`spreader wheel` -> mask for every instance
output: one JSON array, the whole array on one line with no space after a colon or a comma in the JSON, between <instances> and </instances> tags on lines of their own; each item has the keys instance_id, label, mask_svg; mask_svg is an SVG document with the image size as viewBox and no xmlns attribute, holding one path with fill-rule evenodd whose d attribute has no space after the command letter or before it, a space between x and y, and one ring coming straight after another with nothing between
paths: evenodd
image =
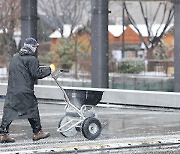
<instances>
[{"instance_id":1,"label":"spreader wheel","mask_svg":"<svg viewBox=\"0 0 180 154\"><path fill-rule=\"evenodd\" d=\"M69 129L74 123L72 120L72 117L68 116L63 116L65 117L61 117L63 118L59 121L58 128L61 128L60 131L61 134L66 137L71 137L76 135L77 131L75 127L71 127L73 128Z\"/></svg>"},{"instance_id":2,"label":"spreader wheel","mask_svg":"<svg viewBox=\"0 0 180 154\"><path fill-rule=\"evenodd\" d=\"M88 117L90 118L86 118L83 122L82 127L82 132L85 138L90 139L88 140L93 140L95 139L100 135L101 131L101 124L99 120L93 117Z\"/></svg>"}]
</instances>

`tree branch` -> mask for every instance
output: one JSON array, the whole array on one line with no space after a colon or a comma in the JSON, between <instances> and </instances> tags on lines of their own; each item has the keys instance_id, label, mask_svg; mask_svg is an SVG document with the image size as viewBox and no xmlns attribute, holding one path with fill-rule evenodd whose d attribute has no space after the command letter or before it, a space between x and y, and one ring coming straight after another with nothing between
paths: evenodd
<instances>
[{"instance_id":1,"label":"tree branch","mask_svg":"<svg viewBox=\"0 0 180 154\"><path fill-rule=\"evenodd\" d=\"M127 8L126 3L125 1L124 3L124 8L127 14L127 16L130 22L138 32L142 41L147 49L148 49L148 46L146 42L145 41L144 36L143 38L142 34L138 28L136 23L132 16L130 14Z\"/></svg>"}]
</instances>

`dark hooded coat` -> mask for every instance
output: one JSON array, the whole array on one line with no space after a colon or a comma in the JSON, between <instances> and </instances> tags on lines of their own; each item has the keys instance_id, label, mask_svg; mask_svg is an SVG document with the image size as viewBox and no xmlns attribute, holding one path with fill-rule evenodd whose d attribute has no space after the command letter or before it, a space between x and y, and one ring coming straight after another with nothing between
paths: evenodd
<instances>
[{"instance_id":1,"label":"dark hooded coat","mask_svg":"<svg viewBox=\"0 0 180 154\"><path fill-rule=\"evenodd\" d=\"M39 115L38 106L37 100L35 95L34 94L34 85L37 79L41 79L49 75L50 75L51 71L50 67L41 67L40 68L38 59L35 57L35 53L32 51L30 47L26 46L19 51L19 53L15 54L12 59L9 66L9 75L7 92L5 100L4 108L3 113L4 118L8 121L11 121L18 118L38 118Z\"/></svg>"}]
</instances>

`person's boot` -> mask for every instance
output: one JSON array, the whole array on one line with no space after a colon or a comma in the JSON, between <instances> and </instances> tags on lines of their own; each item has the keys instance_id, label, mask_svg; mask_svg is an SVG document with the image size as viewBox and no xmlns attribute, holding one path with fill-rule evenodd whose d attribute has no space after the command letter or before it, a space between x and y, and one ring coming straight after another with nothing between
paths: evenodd
<instances>
[{"instance_id":1,"label":"person's boot","mask_svg":"<svg viewBox=\"0 0 180 154\"><path fill-rule=\"evenodd\" d=\"M46 133L41 130L39 132L34 134L33 137L33 141L37 141L38 140L48 138L50 135L50 133L46 132L48 133Z\"/></svg>"},{"instance_id":2,"label":"person's boot","mask_svg":"<svg viewBox=\"0 0 180 154\"><path fill-rule=\"evenodd\" d=\"M15 139L11 137L7 134L2 134L4 135L0 135L0 143L11 143L15 142Z\"/></svg>"}]
</instances>

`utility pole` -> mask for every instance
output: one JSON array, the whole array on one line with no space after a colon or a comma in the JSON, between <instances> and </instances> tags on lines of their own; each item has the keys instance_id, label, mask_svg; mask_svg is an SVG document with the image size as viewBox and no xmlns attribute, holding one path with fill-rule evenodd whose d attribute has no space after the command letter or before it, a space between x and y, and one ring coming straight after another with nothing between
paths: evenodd
<instances>
[{"instance_id":1,"label":"utility pole","mask_svg":"<svg viewBox=\"0 0 180 154\"><path fill-rule=\"evenodd\" d=\"M174 0L174 36L175 40L174 43L175 43L174 48L174 92L180 92L180 66L179 68L180 64L180 44L179 46L180 38L180 28L179 30L180 24L180 1L178 0Z\"/></svg>"},{"instance_id":2,"label":"utility pole","mask_svg":"<svg viewBox=\"0 0 180 154\"><path fill-rule=\"evenodd\" d=\"M125 12L124 7L125 3L123 0L122 5L122 25L123 29L122 36L122 50L121 48L122 52L122 58L124 58L124 54L125 50L124 52L125 44L125 35L124 31L125 25Z\"/></svg>"},{"instance_id":3,"label":"utility pole","mask_svg":"<svg viewBox=\"0 0 180 154\"><path fill-rule=\"evenodd\" d=\"M21 46L22 46L26 38L31 37L32 37L37 40L37 19L38 21L37 12L37 0L21 0Z\"/></svg>"},{"instance_id":4,"label":"utility pole","mask_svg":"<svg viewBox=\"0 0 180 154\"><path fill-rule=\"evenodd\" d=\"M31 37L37 40L37 19L38 21L37 12L37 0L21 0L21 46L23 46L25 39ZM36 51L36 58L38 54L38 51ZM38 81L34 82L37 84Z\"/></svg>"},{"instance_id":5,"label":"utility pole","mask_svg":"<svg viewBox=\"0 0 180 154\"><path fill-rule=\"evenodd\" d=\"M92 50L91 55L92 65L91 82L91 87L96 88L108 88L109 84L109 80L108 73L109 73L108 68L109 67L108 64L109 55L108 50L108 0L91 0L91 9L92 13L91 18L91 25L92 23L91 34L92 34L91 41Z\"/></svg>"}]
</instances>

